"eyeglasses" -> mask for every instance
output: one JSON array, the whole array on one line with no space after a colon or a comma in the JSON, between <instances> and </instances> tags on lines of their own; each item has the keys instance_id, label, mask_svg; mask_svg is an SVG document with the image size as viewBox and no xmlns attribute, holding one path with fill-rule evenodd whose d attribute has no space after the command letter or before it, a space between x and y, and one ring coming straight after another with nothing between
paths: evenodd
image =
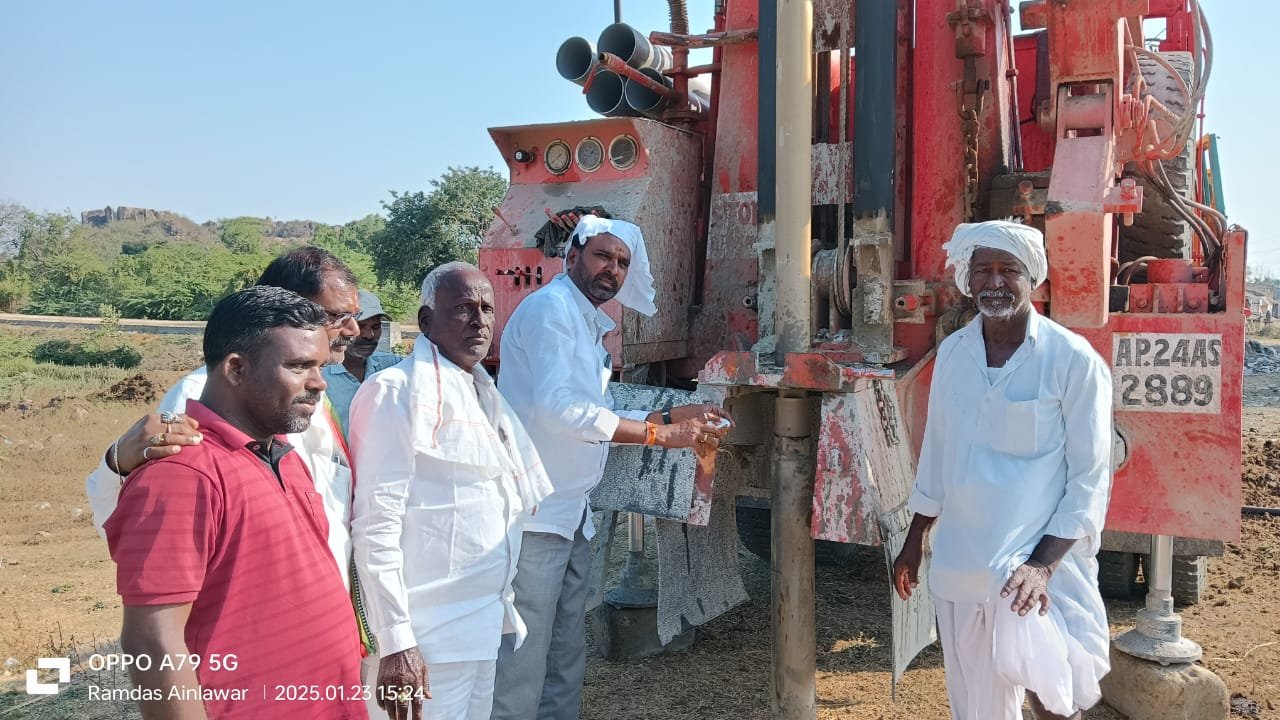
<instances>
[{"instance_id":1,"label":"eyeglasses","mask_svg":"<svg viewBox=\"0 0 1280 720\"><path fill-rule=\"evenodd\" d=\"M326 309L327 321L328 327L334 328L338 328L343 326L354 319L359 313L359 311L354 312L336 313Z\"/></svg>"}]
</instances>

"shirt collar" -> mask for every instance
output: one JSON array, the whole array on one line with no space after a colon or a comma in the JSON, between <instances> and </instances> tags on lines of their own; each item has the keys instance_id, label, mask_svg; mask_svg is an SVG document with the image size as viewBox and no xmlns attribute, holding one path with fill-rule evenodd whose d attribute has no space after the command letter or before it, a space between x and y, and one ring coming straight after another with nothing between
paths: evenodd
<instances>
[{"instance_id":1,"label":"shirt collar","mask_svg":"<svg viewBox=\"0 0 1280 720\"><path fill-rule=\"evenodd\" d=\"M201 434L207 438L213 438L229 449L249 448L249 446L259 442L231 424L198 400L191 399L187 400L186 414L199 424ZM287 453L291 448L282 436L276 436L270 452L275 452L276 447L283 447L281 454ZM312 417L312 421L323 420L323 418Z\"/></svg>"},{"instance_id":2,"label":"shirt collar","mask_svg":"<svg viewBox=\"0 0 1280 720\"><path fill-rule=\"evenodd\" d=\"M479 387L495 387L495 382L481 363L477 363L470 372L463 369L447 358L443 352L428 339L426 335L422 333L415 342L414 354L419 356L419 360L431 362L431 348L436 347L439 365L442 370L458 373L469 378Z\"/></svg>"},{"instance_id":3,"label":"shirt collar","mask_svg":"<svg viewBox=\"0 0 1280 720\"><path fill-rule=\"evenodd\" d=\"M1026 333L1026 339L1031 341L1032 346L1037 343L1043 319L1033 305L1030 310ZM983 316L980 311L960 332L966 333L976 342L982 345L982 320Z\"/></svg>"},{"instance_id":4,"label":"shirt collar","mask_svg":"<svg viewBox=\"0 0 1280 720\"><path fill-rule=\"evenodd\" d=\"M565 272L555 278L567 285L569 293L579 311L589 323L593 323L602 330L602 334L612 331L615 327L614 321L601 308L594 306Z\"/></svg>"}]
</instances>

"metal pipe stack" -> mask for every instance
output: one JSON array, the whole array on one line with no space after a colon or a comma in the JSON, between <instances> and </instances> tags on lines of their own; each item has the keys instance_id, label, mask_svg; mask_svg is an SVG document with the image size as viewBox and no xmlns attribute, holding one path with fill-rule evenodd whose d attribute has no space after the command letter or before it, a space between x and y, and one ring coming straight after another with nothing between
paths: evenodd
<instances>
[{"instance_id":1,"label":"metal pipe stack","mask_svg":"<svg viewBox=\"0 0 1280 720\"><path fill-rule=\"evenodd\" d=\"M652 80L673 88L672 78L662 74L673 66L672 48L652 44L645 35L626 23L615 23L605 28L595 44L582 37L569 37L559 48L556 59L557 72L565 79L584 87L588 105L594 111L607 117L630 116L644 116L660 120L664 111L681 101L669 95L661 95L651 88L603 67L599 60L600 53L614 54ZM710 83L706 77L690 78L687 102L690 109L700 113L709 109Z\"/></svg>"}]
</instances>

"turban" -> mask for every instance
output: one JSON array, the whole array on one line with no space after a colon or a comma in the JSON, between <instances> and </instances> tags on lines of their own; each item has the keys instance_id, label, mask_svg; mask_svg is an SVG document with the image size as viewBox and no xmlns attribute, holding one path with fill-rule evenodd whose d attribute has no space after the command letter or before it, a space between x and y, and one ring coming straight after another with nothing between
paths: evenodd
<instances>
[{"instance_id":1,"label":"turban","mask_svg":"<svg viewBox=\"0 0 1280 720\"><path fill-rule=\"evenodd\" d=\"M957 226L950 241L941 246L947 253L946 265L955 267L955 283L963 294L969 296L969 266L972 255L976 248L983 247L1006 251L1021 261L1029 273L1033 290L1047 278L1047 260L1042 232L1032 227L1008 220L995 220L978 223L963 223Z\"/></svg>"},{"instance_id":2,"label":"turban","mask_svg":"<svg viewBox=\"0 0 1280 720\"><path fill-rule=\"evenodd\" d=\"M568 249L575 245L584 246L591 237L602 234L609 234L615 236L629 248L631 259L626 277L615 298L624 306L651 317L656 313L654 279L651 273L641 229L633 223L620 220L605 219L594 215L585 215L580 219L570 237L570 241L566 246L566 271Z\"/></svg>"}]
</instances>

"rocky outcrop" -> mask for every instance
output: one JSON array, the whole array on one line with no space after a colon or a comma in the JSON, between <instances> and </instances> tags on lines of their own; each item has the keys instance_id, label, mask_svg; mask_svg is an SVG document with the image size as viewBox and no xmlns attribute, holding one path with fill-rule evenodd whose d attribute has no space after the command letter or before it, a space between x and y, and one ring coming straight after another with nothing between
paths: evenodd
<instances>
[{"instance_id":1,"label":"rocky outcrop","mask_svg":"<svg viewBox=\"0 0 1280 720\"><path fill-rule=\"evenodd\" d=\"M86 210L81 213L81 224L102 227L113 221L124 221L129 220L154 221L176 216L172 212L151 209L125 206L119 206L115 208L108 206L100 210Z\"/></svg>"}]
</instances>

